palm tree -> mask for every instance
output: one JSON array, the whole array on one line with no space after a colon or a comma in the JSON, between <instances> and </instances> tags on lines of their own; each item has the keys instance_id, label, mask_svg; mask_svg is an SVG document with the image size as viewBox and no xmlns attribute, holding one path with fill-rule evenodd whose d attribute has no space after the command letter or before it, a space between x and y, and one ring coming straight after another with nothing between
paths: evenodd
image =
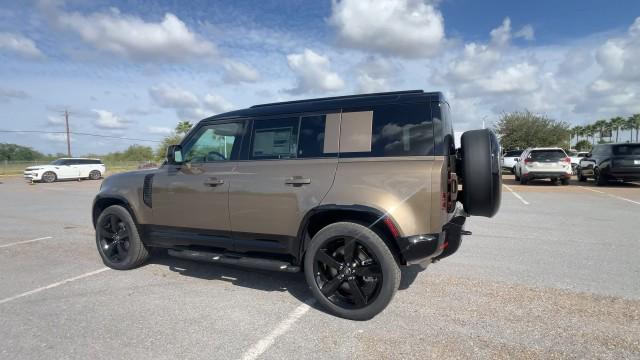
<instances>
[{"instance_id":1,"label":"palm tree","mask_svg":"<svg viewBox=\"0 0 640 360\"><path fill-rule=\"evenodd\" d=\"M187 121L181 121L176 125L175 129L176 133L183 135L187 133L193 126L193 125L191 122Z\"/></svg>"},{"instance_id":2,"label":"palm tree","mask_svg":"<svg viewBox=\"0 0 640 360\"><path fill-rule=\"evenodd\" d=\"M625 118L623 124L621 128L623 130L629 130L630 137L628 141L626 142L633 142L633 133L634 127L632 119L632 117Z\"/></svg>"},{"instance_id":3,"label":"palm tree","mask_svg":"<svg viewBox=\"0 0 640 360\"><path fill-rule=\"evenodd\" d=\"M598 120L593 124L594 128L594 135L599 133L599 142L602 142L603 135L604 129L605 131L608 125L608 121L606 120Z\"/></svg>"},{"instance_id":4,"label":"palm tree","mask_svg":"<svg viewBox=\"0 0 640 360\"><path fill-rule=\"evenodd\" d=\"M591 141L592 145L594 144L595 140L595 136L596 128L594 124L589 124L584 127L585 134L587 137L587 138L591 137Z\"/></svg>"},{"instance_id":5,"label":"palm tree","mask_svg":"<svg viewBox=\"0 0 640 360\"><path fill-rule=\"evenodd\" d=\"M579 140L579 138L582 127L578 125L575 125L571 130L571 135L576 137L576 144Z\"/></svg>"},{"instance_id":6,"label":"palm tree","mask_svg":"<svg viewBox=\"0 0 640 360\"><path fill-rule=\"evenodd\" d=\"M610 120L609 124L611 127L611 129L616 131L616 143L618 142L619 138L619 129L625 125L625 119L621 117L617 116L619 117L615 117Z\"/></svg>"},{"instance_id":7,"label":"palm tree","mask_svg":"<svg viewBox=\"0 0 640 360\"><path fill-rule=\"evenodd\" d=\"M639 136L640 128L640 114L633 114L629 119L630 122L632 126L632 128L635 128L636 134L636 142L640 142Z\"/></svg>"}]
</instances>

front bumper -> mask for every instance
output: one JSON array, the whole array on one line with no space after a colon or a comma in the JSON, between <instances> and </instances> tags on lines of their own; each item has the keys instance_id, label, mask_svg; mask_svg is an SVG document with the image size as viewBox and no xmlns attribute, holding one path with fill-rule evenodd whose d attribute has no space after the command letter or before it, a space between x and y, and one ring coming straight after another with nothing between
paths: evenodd
<instances>
[{"instance_id":1,"label":"front bumper","mask_svg":"<svg viewBox=\"0 0 640 360\"><path fill-rule=\"evenodd\" d=\"M468 215L464 210L461 204L457 203L456 208L449 222L444 225L441 233L417 235L405 237L398 239L401 254L407 265L423 262L430 259L435 260L439 260L452 254L459 248L461 241L461 237L464 233L463 226Z\"/></svg>"},{"instance_id":2,"label":"front bumper","mask_svg":"<svg viewBox=\"0 0 640 360\"><path fill-rule=\"evenodd\" d=\"M36 171L24 171L23 176L25 180L30 181L37 181L41 179L42 174Z\"/></svg>"}]
</instances>

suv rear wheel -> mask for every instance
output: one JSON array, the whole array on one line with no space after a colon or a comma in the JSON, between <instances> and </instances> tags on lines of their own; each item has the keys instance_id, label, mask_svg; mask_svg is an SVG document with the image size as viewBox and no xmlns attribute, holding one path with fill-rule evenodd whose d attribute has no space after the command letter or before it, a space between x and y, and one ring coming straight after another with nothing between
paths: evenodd
<instances>
[{"instance_id":1,"label":"suv rear wheel","mask_svg":"<svg viewBox=\"0 0 640 360\"><path fill-rule=\"evenodd\" d=\"M399 287L401 274L399 266L387 245L375 232L359 224L347 222L339 222L327 226L319 231L313 238L306 253L304 263L305 276L313 294L319 303L335 315L352 320L369 320L386 308Z\"/></svg>"},{"instance_id":2,"label":"suv rear wheel","mask_svg":"<svg viewBox=\"0 0 640 360\"><path fill-rule=\"evenodd\" d=\"M94 170L89 173L89 179L93 180L97 180L100 179L101 175L100 171L96 170Z\"/></svg>"},{"instance_id":3,"label":"suv rear wheel","mask_svg":"<svg viewBox=\"0 0 640 360\"><path fill-rule=\"evenodd\" d=\"M103 210L99 216L96 223L96 242L99 253L105 265L111 268L121 270L126 270L134 268L141 265L149 256L148 251L142 242L139 235L136 225L128 211L123 207L119 205L112 205Z\"/></svg>"}]
</instances>

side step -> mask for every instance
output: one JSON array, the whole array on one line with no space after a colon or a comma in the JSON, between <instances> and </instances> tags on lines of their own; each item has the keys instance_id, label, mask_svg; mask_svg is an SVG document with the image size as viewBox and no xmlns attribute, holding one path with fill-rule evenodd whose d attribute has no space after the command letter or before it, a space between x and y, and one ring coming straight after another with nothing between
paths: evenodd
<instances>
[{"instance_id":1,"label":"side step","mask_svg":"<svg viewBox=\"0 0 640 360\"><path fill-rule=\"evenodd\" d=\"M184 259L201 261L214 263L229 264L238 266L265 270L285 272L295 273L301 270L299 266L295 266L289 263L284 261L242 256L236 253L232 256L222 253L188 250L168 249L168 255Z\"/></svg>"}]
</instances>

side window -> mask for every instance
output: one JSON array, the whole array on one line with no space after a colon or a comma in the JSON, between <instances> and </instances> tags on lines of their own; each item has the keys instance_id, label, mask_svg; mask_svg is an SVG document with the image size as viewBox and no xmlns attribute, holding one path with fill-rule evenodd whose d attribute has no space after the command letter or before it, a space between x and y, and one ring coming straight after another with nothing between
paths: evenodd
<instances>
[{"instance_id":1,"label":"side window","mask_svg":"<svg viewBox=\"0 0 640 360\"><path fill-rule=\"evenodd\" d=\"M232 123L216 124L204 126L198 130L196 134L183 146L183 155L186 163L204 163L224 161L235 160L240 147L240 141L243 131L243 123L237 122Z\"/></svg>"},{"instance_id":2,"label":"side window","mask_svg":"<svg viewBox=\"0 0 640 360\"><path fill-rule=\"evenodd\" d=\"M337 156L337 153L325 153L325 132L327 119L327 115L316 115L312 116L301 116L298 157L303 158L332 157Z\"/></svg>"},{"instance_id":3,"label":"side window","mask_svg":"<svg viewBox=\"0 0 640 360\"><path fill-rule=\"evenodd\" d=\"M296 158L298 149L298 135L299 117L293 117L289 118L277 119L255 120L252 133L252 142L249 155L249 158L254 160L269 159L285 159Z\"/></svg>"}]
</instances>

